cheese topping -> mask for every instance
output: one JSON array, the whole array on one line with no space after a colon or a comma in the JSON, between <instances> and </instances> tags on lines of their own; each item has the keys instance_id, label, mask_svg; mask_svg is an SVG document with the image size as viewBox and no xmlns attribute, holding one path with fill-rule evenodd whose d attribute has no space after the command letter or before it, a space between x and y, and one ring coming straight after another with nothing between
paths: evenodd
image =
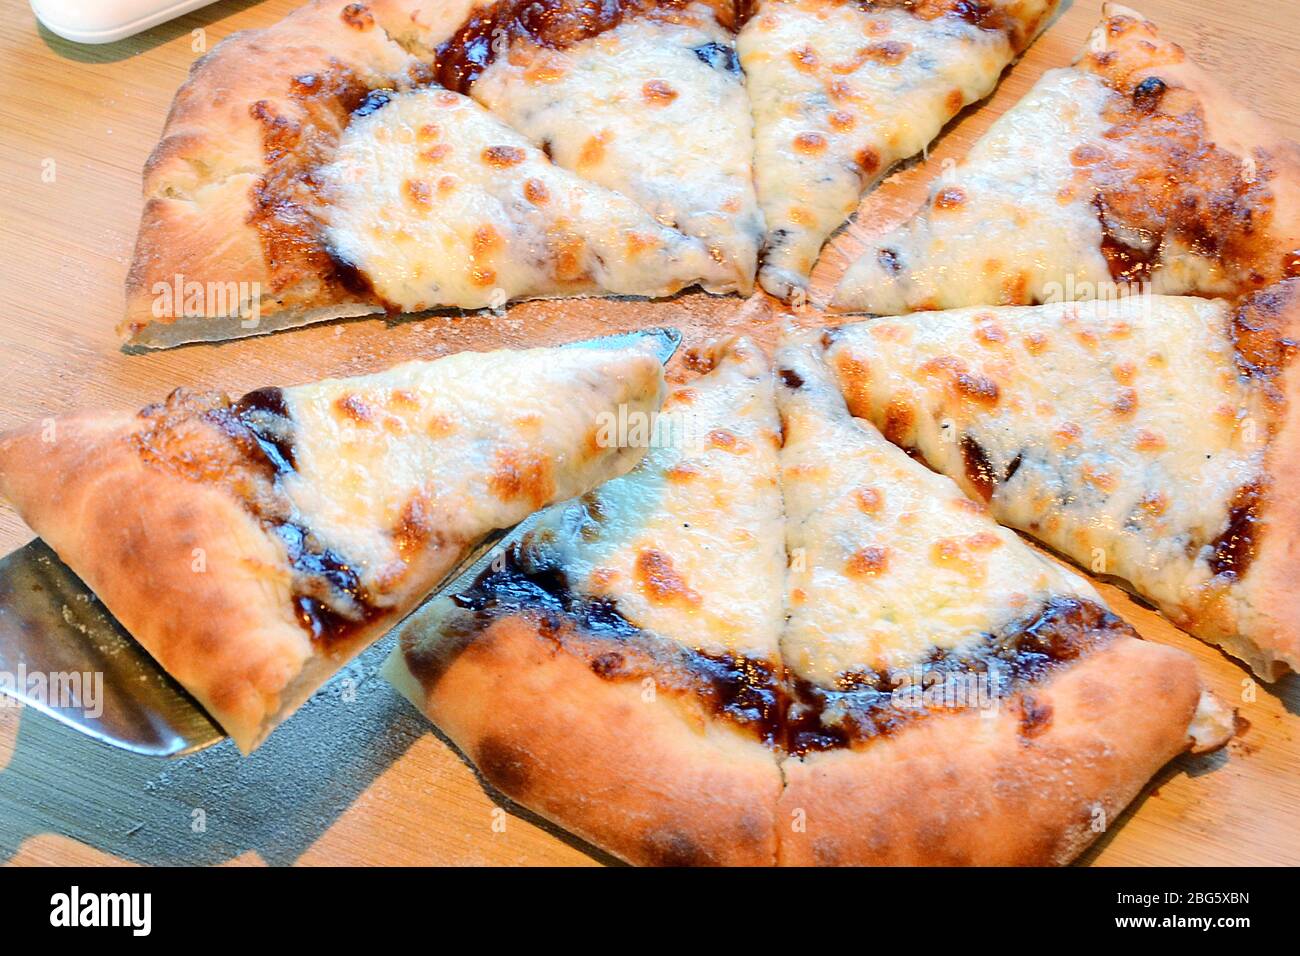
<instances>
[{"instance_id":1,"label":"cheese topping","mask_svg":"<svg viewBox=\"0 0 1300 956\"><path fill-rule=\"evenodd\" d=\"M924 18L911 8L872 8L830 0L765 0L756 16L745 25L737 41L755 119L757 189L768 229L760 280L766 290L784 299L805 286L825 239L853 212L863 191L880 179L894 164L922 150L960 108L987 95L1017 51L1008 34L953 15ZM1014 15L1023 23L1037 24L1054 5L1050 0L1020 5Z\"/></svg>"},{"instance_id":2,"label":"cheese topping","mask_svg":"<svg viewBox=\"0 0 1300 956\"><path fill-rule=\"evenodd\" d=\"M708 6L696 3L675 11L672 18L637 16L600 35L560 50L521 39L512 44L508 56L497 57L471 86L471 95L504 121L544 148L555 163L589 180L635 200L659 222L702 240L725 269L725 279L710 284L711 291L751 291L763 226L752 187L752 121L730 33L719 24Z\"/></svg>"},{"instance_id":3,"label":"cheese topping","mask_svg":"<svg viewBox=\"0 0 1300 956\"><path fill-rule=\"evenodd\" d=\"M662 410L655 444L635 471L560 509L533 535L548 527L558 532L548 541L572 588L589 596L609 599L622 617L638 627L709 653L775 660L782 617L781 584L784 567L781 496L777 480L778 424L766 360L744 340L720 347L712 372L670 392Z\"/></svg>"},{"instance_id":4,"label":"cheese topping","mask_svg":"<svg viewBox=\"0 0 1300 956\"><path fill-rule=\"evenodd\" d=\"M812 340L801 337L785 344L775 359L783 387L777 392L785 433L782 466L790 566L786 586L789 621L781 643L786 665L798 676L826 687L837 687L843 677L863 670L904 671L931 662L934 651L969 650L1057 597L1099 600L1089 583L1026 547L1014 533L998 526L947 477L933 473L911 459L867 424L853 419L816 353Z\"/></svg>"},{"instance_id":5,"label":"cheese topping","mask_svg":"<svg viewBox=\"0 0 1300 956\"><path fill-rule=\"evenodd\" d=\"M395 309L417 311L440 306L497 307L512 299L596 292L657 296L669 294L698 281L721 282L723 271L700 242L661 225L626 197L607 191L551 164L542 151L465 96L445 90L429 89L380 96L373 111L355 117L343 135L335 159L318 177L330 200L325 234L336 257L360 271L378 297Z\"/></svg>"},{"instance_id":6,"label":"cheese topping","mask_svg":"<svg viewBox=\"0 0 1300 956\"><path fill-rule=\"evenodd\" d=\"M1271 419L1263 394L1239 374L1225 304L1196 298L1131 297L1115 302L1089 302L991 310L969 309L896 318L843 327L831 332L827 356L855 414L873 421L895 442L918 451L931 466L961 483L972 496L987 498L996 519L1033 535L1096 573L1120 576L1185 626L1209 591L1236 577L1235 543L1224 538L1232 509L1259 488Z\"/></svg>"},{"instance_id":7,"label":"cheese topping","mask_svg":"<svg viewBox=\"0 0 1300 956\"><path fill-rule=\"evenodd\" d=\"M956 169L934 181L921 213L876 241L848 270L835 293L833 304L838 309L886 314L978 304L1025 304L1067 296L1066 290L1105 289L1113 284L1101 250L1103 235L1090 192L1071 189L1078 147L1100 140L1107 126L1101 112L1111 93L1098 77L1067 68L1047 72L1026 97L999 118Z\"/></svg>"},{"instance_id":8,"label":"cheese topping","mask_svg":"<svg viewBox=\"0 0 1300 956\"><path fill-rule=\"evenodd\" d=\"M567 348L456 354L431 362L409 362L373 375L326 381L284 389L285 406L293 426L293 468L279 479L304 526L327 547L344 556L373 597L405 594L413 584L428 587L427 572L444 573L461 551L493 529L509 527L548 503L573 496L632 467L645 451L600 438L602 420L621 414L651 416L661 400L662 374L658 360L646 351Z\"/></svg>"}]
</instances>

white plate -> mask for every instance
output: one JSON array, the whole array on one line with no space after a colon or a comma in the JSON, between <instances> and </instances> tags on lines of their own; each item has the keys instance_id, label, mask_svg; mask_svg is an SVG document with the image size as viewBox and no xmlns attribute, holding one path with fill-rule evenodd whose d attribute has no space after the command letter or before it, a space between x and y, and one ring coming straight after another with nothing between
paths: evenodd
<instances>
[{"instance_id":1,"label":"white plate","mask_svg":"<svg viewBox=\"0 0 1300 956\"><path fill-rule=\"evenodd\" d=\"M214 2L214 0L30 0L32 9L42 24L55 34L74 42L92 44L113 42L135 34L161 23Z\"/></svg>"}]
</instances>

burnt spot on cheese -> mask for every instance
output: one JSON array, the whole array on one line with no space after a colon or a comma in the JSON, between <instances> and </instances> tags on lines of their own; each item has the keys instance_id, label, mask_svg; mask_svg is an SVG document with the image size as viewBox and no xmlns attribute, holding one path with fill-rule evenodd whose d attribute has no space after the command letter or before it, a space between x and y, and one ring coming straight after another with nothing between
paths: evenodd
<instances>
[{"instance_id":1,"label":"burnt spot on cheese","mask_svg":"<svg viewBox=\"0 0 1300 956\"><path fill-rule=\"evenodd\" d=\"M912 434L915 422L915 414L913 408L902 400L895 399L886 406L881 427L882 434L891 442L898 445L905 445ZM855 415L860 413L855 411Z\"/></svg>"},{"instance_id":2,"label":"burnt spot on cheese","mask_svg":"<svg viewBox=\"0 0 1300 956\"><path fill-rule=\"evenodd\" d=\"M680 96L676 89L666 81L655 79L644 82L641 93L645 102L653 107L664 107L669 105Z\"/></svg>"},{"instance_id":3,"label":"burnt spot on cheese","mask_svg":"<svg viewBox=\"0 0 1300 956\"><path fill-rule=\"evenodd\" d=\"M880 546L867 546L852 553L846 563L845 572L849 577L875 577L887 571L889 560L889 552L887 548Z\"/></svg>"},{"instance_id":4,"label":"burnt spot on cheese","mask_svg":"<svg viewBox=\"0 0 1300 956\"><path fill-rule=\"evenodd\" d=\"M879 264L886 273L890 275L898 275L902 270L902 266L898 251L891 248L880 248L877 253L877 260Z\"/></svg>"},{"instance_id":5,"label":"burnt spot on cheese","mask_svg":"<svg viewBox=\"0 0 1300 956\"><path fill-rule=\"evenodd\" d=\"M1260 518L1265 496L1265 484L1263 480L1258 480L1238 488L1230 505L1225 526L1219 535L1212 543L1209 564L1213 574L1239 578L1246 572L1257 550L1260 533L1262 529Z\"/></svg>"},{"instance_id":6,"label":"burnt spot on cheese","mask_svg":"<svg viewBox=\"0 0 1300 956\"><path fill-rule=\"evenodd\" d=\"M527 200L534 205L543 205L549 202L550 194L546 184L540 179L532 178L525 182L523 188L524 195Z\"/></svg>"},{"instance_id":7,"label":"burnt spot on cheese","mask_svg":"<svg viewBox=\"0 0 1300 956\"><path fill-rule=\"evenodd\" d=\"M794 138L793 143L795 151L805 155L814 155L825 150L827 146L826 137L820 133L811 131L798 133Z\"/></svg>"},{"instance_id":8,"label":"burnt spot on cheese","mask_svg":"<svg viewBox=\"0 0 1300 956\"><path fill-rule=\"evenodd\" d=\"M740 65L735 49L731 46L711 41L694 47L692 51L700 61L721 72L738 75L740 71Z\"/></svg>"},{"instance_id":9,"label":"burnt spot on cheese","mask_svg":"<svg viewBox=\"0 0 1300 956\"><path fill-rule=\"evenodd\" d=\"M1036 701L1028 689L1056 670L1121 637L1136 637L1131 627L1100 605L1084 599L1057 597L994 633L987 633L955 650L934 649L916 670L909 672L864 669L841 673L830 688L797 678L790 683L791 702L785 728L786 750L795 755L862 744L893 733L931 715L980 705L1015 696L1022 737L1043 733L1051 722L1051 708Z\"/></svg>"},{"instance_id":10,"label":"burnt spot on cheese","mask_svg":"<svg viewBox=\"0 0 1300 956\"><path fill-rule=\"evenodd\" d=\"M526 152L523 148L507 145L495 145L484 148L480 156L485 164L498 168L507 168L522 163L526 157Z\"/></svg>"},{"instance_id":11,"label":"burnt spot on cheese","mask_svg":"<svg viewBox=\"0 0 1300 956\"><path fill-rule=\"evenodd\" d=\"M421 208L428 208L432 206L432 188L428 180L413 179L403 182L403 193L408 203Z\"/></svg>"},{"instance_id":12,"label":"burnt spot on cheese","mask_svg":"<svg viewBox=\"0 0 1300 956\"><path fill-rule=\"evenodd\" d=\"M353 394L348 394L340 396L333 404L338 414L356 424L368 424L374 421L374 411L361 396Z\"/></svg>"},{"instance_id":13,"label":"burnt spot on cheese","mask_svg":"<svg viewBox=\"0 0 1300 956\"><path fill-rule=\"evenodd\" d=\"M541 508L555 493L555 483L552 461L548 458L525 449L502 449L496 453L488 482L488 489L503 501L528 501L535 508Z\"/></svg>"},{"instance_id":14,"label":"burnt spot on cheese","mask_svg":"<svg viewBox=\"0 0 1300 956\"><path fill-rule=\"evenodd\" d=\"M643 592L652 604L672 604L676 603L697 606L701 603L701 595L690 587L676 569L670 556L656 549L644 549L638 553L635 564L636 579Z\"/></svg>"},{"instance_id":15,"label":"burnt spot on cheese","mask_svg":"<svg viewBox=\"0 0 1300 956\"><path fill-rule=\"evenodd\" d=\"M963 371L959 371L954 375L953 382L954 388L960 397L977 405L987 408L991 408L997 405L1000 395L999 389L995 381L985 375Z\"/></svg>"},{"instance_id":16,"label":"burnt spot on cheese","mask_svg":"<svg viewBox=\"0 0 1300 956\"><path fill-rule=\"evenodd\" d=\"M996 486L996 477L994 469L983 447L976 438L968 433L961 436L960 446L965 474L969 482L986 503L991 499Z\"/></svg>"},{"instance_id":17,"label":"burnt spot on cheese","mask_svg":"<svg viewBox=\"0 0 1300 956\"><path fill-rule=\"evenodd\" d=\"M344 23L353 28L363 32L374 27L375 23L374 17L366 5L362 3L350 3L343 7L340 16Z\"/></svg>"},{"instance_id":18,"label":"burnt spot on cheese","mask_svg":"<svg viewBox=\"0 0 1300 956\"><path fill-rule=\"evenodd\" d=\"M855 161L864 177L872 177L880 171L882 160L879 152L871 147L864 147L855 155ZM887 250L881 250L880 255L884 256ZM896 258L896 253L892 253L892 255Z\"/></svg>"},{"instance_id":19,"label":"burnt spot on cheese","mask_svg":"<svg viewBox=\"0 0 1300 956\"><path fill-rule=\"evenodd\" d=\"M948 186L938 191L933 200L933 207L938 210L949 210L957 208L964 204L967 199L966 193L958 186Z\"/></svg>"}]
</instances>

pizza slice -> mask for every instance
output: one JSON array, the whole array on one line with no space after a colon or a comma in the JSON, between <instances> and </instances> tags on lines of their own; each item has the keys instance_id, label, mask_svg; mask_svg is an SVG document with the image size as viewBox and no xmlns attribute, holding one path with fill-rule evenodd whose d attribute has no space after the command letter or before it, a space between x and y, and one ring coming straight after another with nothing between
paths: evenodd
<instances>
[{"instance_id":1,"label":"pizza slice","mask_svg":"<svg viewBox=\"0 0 1300 956\"><path fill-rule=\"evenodd\" d=\"M876 423L889 438L958 482L974 497L988 502L996 519L1036 537L1095 573L1114 574L1162 610L1175 624L1239 657L1267 681L1300 666L1300 612L1292 571L1300 546L1300 512L1293 478L1300 430L1293 408L1298 385L1290 354L1300 328L1300 280L1290 280L1234 305L1197 298L1131 296L1121 300L916 314L835 328L826 333L826 353L854 414Z\"/></svg>"},{"instance_id":2,"label":"pizza slice","mask_svg":"<svg viewBox=\"0 0 1300 956\"><path fill-rule=\"evenodd\" d=\"M119 329L129 347L145 348L250 335L345 316L422 308L501 306L510 298L607 293L661 296L694 284L725 285L731 274L699 241L666 227L629 199L551 166L542 153L478 106L436 86L431 49L454 35L482 4L463 0L373 0L369 3L316 0L264 30L235 34L199 61L176 96L163 136L144 170L145 207L127 285L127 315ZM409 281L394 276L404 267L415 274Z\"/></svg>"},{"instance_id":3,"label":"pizza slice","mask_svg":"<svg viewBox=\"0 0 1300 956\"><path fill-rule=\"evenodd\" d=\"M1163 764L1184 750L1217 747L1231 734L1232 714L1202 688L1191 657L1175 649L1142 641L1122 620L1109 612L1088 582L1025 546L1013 532L999 527L949 479L929 471L849 413L826 369L815 336L789 340L776 355L784 443L781 459L790 570L786 585L788 615L780 647L792 689L781 805L781 864L924 865L1062 864L1072 859L1105 828Z\"/></svg>"},{"instance_id":4,"label":"pizza slice","mask_svg":"<svg viewBox=\"0 0 1300 956\"><path fill-rule=\"evenodd\" d=\"M1073 67L1049 71L1021 102L999 119L955 170L934 182L924 206L912 219L873 241L845 275L834 295L834 308L883 314L984 304L1017 305L1098 297L1110 289L1138 284L1162 294L1240 295L1300 273L1300 147L1278 136L1226 94L1173 43L1161 38L1152 24L1130 9L1107 3L1102 21Z\"/></svg>"},{"instance_id":5,"label":"pizza slice","mask_svg":"<svg viewBox=\"0 0 1300 956\"><path fill-rule=\"evenodd\" d=\"M785 566L777 469L779 431L767 361L744 340L724 343L698 356L710 372L671 390L656 423L628 421L653 443L637 470L544 514L483 570L454 584L404 624L385 674L473 761L487 780L511 798L628 861L652 864L772 864L776 855L775 807L782 783L779 769L781 584Z\"/></svg>"},{"instance_id":6,"label":"pizza slice","mask_svg":"<svg viewBox=\"0 0 1300 956\"><path fill-rule=\"evenodd\" d=\"M1057 7L1057 0L993 0L977 3L960 0L879 0L849 4L836 0L762 0L738 36L737 47L746 77L755 123L755 169L758 194L767 226L759 279L765 290L787 301L806 292L809 275L828 236L851 216L864 192L879 181L893 165L921 151L963 107L990 94L1005 67L1030 44Z\"/></svg>"},{"instance_id":7,"label":"pizza slice","mask_svg":"<svg viewBox=\"0 0 1300 956\"><path fill-rule=\"evenodd\" d=\"M660 222L701 240L724 269L707 286L714 291L751 292L763 227L752 181L752 120L734 45L736 10L733 0L657 0L596 4L583 0L502 0L472 16L458 32L436 48L437 76L445 87L470 94L515 129L543 147L556 164L637 201Z\"/></svg>"},{"instance_id":8,"label":"pizza slice","mask_svg":"<svg viewBox=\"0 0 1300 956\"><path fill-rule=\"evenodd\" d=\"M344 663L397 622L491 531L512 526L534 510L584 491L634 466L643 450L621 445L607 424L621 414L650 415L661 400L661 364L649 348L573 348L455 354L435 361L410 362L373 375L255 391L240 398L181 389L139 412L89 412L17 429L0 437L0 494L88 585L143 647L198 700L246 754Z\"/></svg>"}]
</instances>

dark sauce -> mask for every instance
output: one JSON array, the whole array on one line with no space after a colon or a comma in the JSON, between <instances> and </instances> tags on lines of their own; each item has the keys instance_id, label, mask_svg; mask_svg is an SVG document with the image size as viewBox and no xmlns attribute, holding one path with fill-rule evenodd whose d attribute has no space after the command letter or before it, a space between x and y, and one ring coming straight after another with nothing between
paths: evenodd
<instances>
[{"instance_id":1,"label":"dark sauce","mask_svg":"<svg viewBox=\"0 0 1300 956\"><path fill-rule=\"evenodd\" d=\"M521 613L536 617L540 634L588 661L589 668L602 679L628 681L652 677L657 684L697 695L713 714L743 727L768 744L796 755L843 747L891 733L937 710L931 704L899 705L899 691L910 687L913 675L873 671L845 672L830 689L793 676L769 660L690 649L644 631L624 617L611 599L587 597L573 590L566 574L546 548L527 538L512 545L451 600L471 615L470 620L448 621L445 645L454 645L456 653L496 619ZM926 680L936 682L982 674L991 696L1006 697L1118 635L1133 635L1127 624L1101 606L1085 600L1058 597L995 634L984 634L973 646L957 651L934 651L921 667ZM449 652L410 644L403 648L412 671L427 683L439 677Z\"/></svg>"},{"instance_id":2,"label":"dark sauce","mask_svg":"<svg viewBox=\"0 0 1300 956\"><path fill-rule=\"evenodd\" d=\"M479 628L488 625L494 618L522 612L540 617L539 630L547 637L588 657L593 672L609 680L664 679L701 697L714 714L751 730L758 738L769 743L778 743L784 703L781 678L772 662L742 656L709 653L681 646L648 633L626 619L610 598L581 595L571 587L566 573L544 547L527 538L510 546L466 588L450 596L457 606L473 613ZM419 659L420 648L405 649L413 671L427 680L434 675L437 662Z\"/></svg>"},{"instance_id":3,"label":"dark sauce","mask_svg":"<svg viewBox=\"0 0 1300 956\"><path fill-rule=\"evenodd\" d=\"M1119 239L1114 233L1104 198L1100 194L1095 196L1093 202L1102 231L1101 249L1112 278L1115 282L1132 283L1147 281L1159 262L1163 245L1163 237L1158 238L1143 229L1138 232L1145 243L1145 247L1132 246Z\"/></svg>"},{"instance_id":4,"label":"dark sauce","mask_svg":"<svg viewBox=\"0 0 1300 956\"><path fill-rule=\"evenodd\" d=\"M971 434L963 434L960 443L965 473L968 479L978 492L984 501L990 501L997 482L995 472L983 446Z\"/></svg>"},{"instance_id":5,"label":"dark sauce","mask_svg":"<svg viewBox=\"0 0 1300 956\"><path fill-rule=\"evenodd\" d=\"M436 48L434 74L437 82L449 89L466 95L477 80L496 59L520 41L555 50L562 50L611 30L630 18L660 13L677 14L691 4L692 0L498 0L493 4L473 14L456 32ZM694 49L696 56L714 68L739 74L739 63L733 48L710 42ZM732 0L716 0L710 4L719 23L729 29L736 30L744 11Z\"/></svg>"},{"instance_id":6,"label":"dark sauce","mask_svg":"<svg viewBox=\"0 0 1300 956\"><path fill-rule=\"evenodd\" d=\"M1231 503L1225 528L1213 542L1209 565L1214 574L1239 577L1246 571L1256 551L1259 533L1259 521L1264 489L1262 482L1256 481L1239 488Z\"/></svg>"},{"instance_id":7,"label":"dark sauce","mask_svg":"<svg viewBox=\"0 0 1300 956\"><path fill-rule=\"evenodd\" d=\"M266 501L283 497L278 481L295 470L294 425L283 391L275 386L252 391L233 402L220 401L202 412L202 417L220 429L231 441L238 455L269 483L270 495L255 494L245 499L246 508L271 532L283 541L294 574L292 600L298 620L316 642L327 646L346 638L379 613L365 589L356 570L343 556L318 544L307 529L291 517L291 508L286 503L272 507Z\"/></svg>"},{"instance_id":8,"label":"dark sauce","mask_svg":"<svg viewBox=\"0 0 1300 956\"><path fill-rule=\"evenodd\" d=\"M785 726L786 750L795 755L836 748L890 734L944 708L928 701L924 693L943 689L945 682L973 675L983 678L989 699L1001 701L1049 675L1056 668L1120 636L1135 635L1125 622L1098 604L1077 598L1054 598L1038 610L994 634L986 634L971 647L953 651L935 650L921 666L922 685L915 684L914 675L860 670L841 675L833 689L798 680L792 682L790 711Z\"/></svg>"},{"instance_id":9,"label":"dark sauce","mask_svg":"<svg viewBox=\"0 0 1300 956\"><path fill-rule=\"evenodd\" d=\"M805 383L804 379L794 370L786 368L781 368L778 373L784 385L791 390L797 390L803 387Z\"/></svg>"}]
</instances>

